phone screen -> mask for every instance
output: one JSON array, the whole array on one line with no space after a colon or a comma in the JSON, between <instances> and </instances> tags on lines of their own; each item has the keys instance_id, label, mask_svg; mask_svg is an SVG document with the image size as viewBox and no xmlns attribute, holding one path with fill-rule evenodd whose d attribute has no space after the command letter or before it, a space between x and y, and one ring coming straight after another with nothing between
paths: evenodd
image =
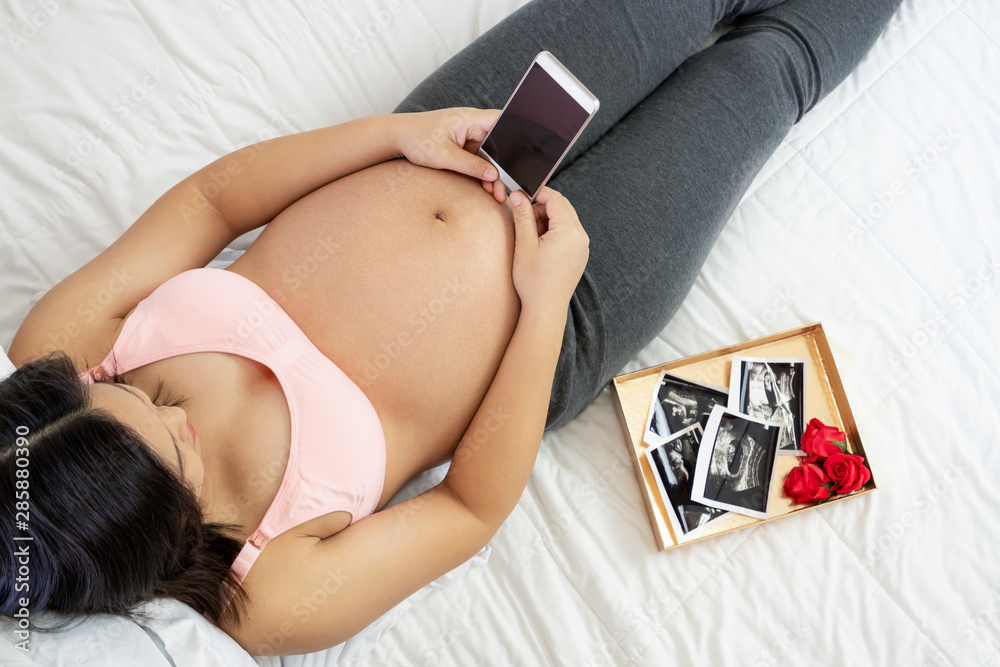
<instances>
[{"instance_id":1,"label":"phone screen","mask_svg":"<svg viewBox=\"0 0 1000 667\"><path fill-rule=\"evenodd\" d=\"M588 112L540 66L536 62L529 70L520 86L512 97L481 147L495 161L530 195L536 192L589 116Z\"/></svg>"}]
</instances>

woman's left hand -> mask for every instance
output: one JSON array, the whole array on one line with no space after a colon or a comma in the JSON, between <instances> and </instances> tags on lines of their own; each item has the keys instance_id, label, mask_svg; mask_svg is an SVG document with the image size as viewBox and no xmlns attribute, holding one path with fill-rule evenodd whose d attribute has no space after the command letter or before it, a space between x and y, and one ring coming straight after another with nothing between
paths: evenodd
<instances>
[{"instance_id":1,"label":"woman's left hand","mask_svg":"<svg viewBox=\"0 0 1000 667\"><path fill-rule=\"evenodd\" d=\"M499 177L495 168L475 153L500 114L500 110L457 107L431 111L391 115L396 124L394 131L396 147L400 155L416 165L439 169L447 169L479 179L485 183L494 181Z\"/></svg>"}]
</instances>

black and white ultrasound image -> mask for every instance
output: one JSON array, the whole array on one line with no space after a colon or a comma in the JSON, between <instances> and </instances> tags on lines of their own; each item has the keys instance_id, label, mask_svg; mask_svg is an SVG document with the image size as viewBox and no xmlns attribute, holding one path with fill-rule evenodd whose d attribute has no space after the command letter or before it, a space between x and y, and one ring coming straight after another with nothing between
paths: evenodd
<instances>
[{"instance_id":1,"label":"black and white ultrasound image","mask_svg":"<svg viewBox=\"0 0 1000 667\"><path fill-rule=\"evenodd\" d=\"M679 432L695 423L701 424L703 433L713 407L717 405L727 405L728 394L690 383L664 374L658 389L657 398L653 403L649 432L663 438L673 433Z\"/></svg>"},{"instance_id":2,"label":"black and white ultrasound image","mask_svg":"<svg viewBox=\"0 0 1000 667\"><path fill-rule=\"evenodd\" d=\"M794 362L755 362L743 361L741 370L738 411L780 428L777 449L790 453L801 452L801 439L804 428L804 363Z\"/></svg>"},{"instance_id":3,"label":"black and white ultrasound image","mask_svg":"<svg viewBox=\"0 0 1000 667\"><path fill-rule=\"evenodd\" d=\"M714 443L702 443L713 448L705 484L704 497L726 504L759 512L766 512L772 472L777 446L779 429L747 420L730 414L723 414Z\"/></svg>"},{"instance_id":4,"label":"black and white ultrasound image","mask_svg":"<svg viewBox=\"0 0 1000 667\"><path fill-rule=\"evenodd\" d=\"M702 430L696 427L652 450L650 455L654 464L654 472L659 476L668 497L664 500L672 506L683 533L687 533L726 513L724 510L707 507L691 500L692 484Z\"/></svg>"}]
</instances>

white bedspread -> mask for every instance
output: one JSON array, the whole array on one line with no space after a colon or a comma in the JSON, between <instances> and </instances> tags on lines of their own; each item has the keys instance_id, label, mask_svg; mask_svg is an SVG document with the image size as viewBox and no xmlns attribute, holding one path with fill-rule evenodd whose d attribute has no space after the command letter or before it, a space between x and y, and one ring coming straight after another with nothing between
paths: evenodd
<instances>
[{"instance_id":1,"label":"white bedspread","mask_svg":"<svg viewBox=\"0 0 1000 667\"><path fill-rule=\"evenodd\" d=\"M545 437L532 478L518 506L492 543L490 560L416 603L373 645L343 656L349 665L1000 665L1000 491L1000 307L1000 9L994 0L908 0L856 72L798 124L760 174L719 239L683 307L661 336L632 360L625 372L820 320L827 332L880 487L875 494L663 553L657 551L608 391L573 423ZM243 144L390 110L414 84L467 43L523 3L516 0L363 0L326 6L323 2L90 2L12 0L0 6L0 96L0 343L6 349L20 321L39 295L108 246L162 192L199 167ZM259 665L333 665L334 652L257 660Z\"/></svg>"}]
</instances>

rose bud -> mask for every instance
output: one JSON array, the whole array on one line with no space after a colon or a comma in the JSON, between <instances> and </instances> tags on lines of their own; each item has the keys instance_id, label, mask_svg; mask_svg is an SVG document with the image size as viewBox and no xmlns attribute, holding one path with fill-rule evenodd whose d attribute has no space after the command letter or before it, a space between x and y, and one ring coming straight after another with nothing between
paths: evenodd
<instances>
[{"instance_id":1,"label":"rose bud","mask_svg":"<svg viewBox=\"0 0 1000 667\"><path fill-rule=\"evenodd\" d=\"M812 463L835 454L843 453L842 449L830 441L846 442L846 435L834 427L827 426L814 417L809 422L801 440L801 448L807 455L805 462Z\"/></svg>"},{"instance_id":2,"label":"rose bud","mask_svg":"<svg viewBox=\"0 0 1000 667\"><path fill-rule=\"evenodd\" d=\"M793 499L793 503L804 503L827 499L830 495L830 490L822 484L828 482L829 478L822 468L814 464L802 463L790 471L785 481L784 490Z\"/></svg>"},{"instance_id":3,"label":"rose bud","mask_svg":"<svg viewBox=\"0 0 1000 667\"><path fill-rule=\"evenodd\" d=\"M839 494L848 494L858 489L869 481L871 475L864 463L863 457L856 455L838 453L827 458L823 465L825 471L829 476L832 482L832 490Z\"/></svg>"}]
</instances>

